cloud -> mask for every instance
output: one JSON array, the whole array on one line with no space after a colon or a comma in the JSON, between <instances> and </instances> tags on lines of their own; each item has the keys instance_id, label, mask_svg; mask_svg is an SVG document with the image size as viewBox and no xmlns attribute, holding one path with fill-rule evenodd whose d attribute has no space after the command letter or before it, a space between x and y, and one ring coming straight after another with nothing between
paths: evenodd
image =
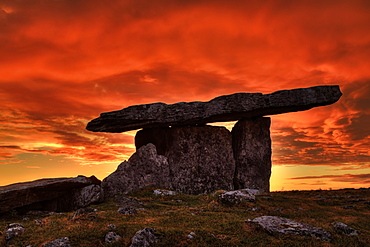
<instances>
[{"instance_id":1,"label":"cloud","mask_svg":"<svg viewBox=\"0 0 370 247\"><path fill-rule=\"evenodd\" d=\"M189 1L175 0L101 1L63 0L59 1L37 0L31 2L24 0L3 0L0 5L0 130L1 162L17 162L17 154L37 152L59 156L66 155L82 164L99 163L99 159L113 162L128 157L133 151L133 133L121 134L92 133L85 130L86 123L103 112L117 110L131 105L158 102L173 103L181 101L207 101L217 96L239 92L255 92L270 93L277 90L320 85L339 84L343 93L342 98L334 105L312 109L310 111L273 116L272 132L274 155L274 164L326 165L345 168L351 162L355 167L364 166L370 162L369 102L370 86L370 34L368 30L370 4L367 0L311 1L229 1L213 0Z\"/></svg>"},{"instance_id":2,"label":"cloud","mask_svg":"<svg viewBox=\"0 0 370 247\"><path fill-rule=\"evenodd\" d=\"M342 175L329 175L315 176L295 177L289 179L294 180L314 179L328 179L331 181L338 182L342 182L354 184L369 184L370 182L370 174L346 174Z\"/></svg>"}]
</instances>

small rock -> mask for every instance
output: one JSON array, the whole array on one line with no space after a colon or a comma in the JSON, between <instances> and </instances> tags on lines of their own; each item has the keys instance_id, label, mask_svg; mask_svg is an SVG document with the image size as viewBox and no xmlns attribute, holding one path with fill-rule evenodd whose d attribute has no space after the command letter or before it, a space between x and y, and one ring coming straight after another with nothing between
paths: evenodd
<instances>
[{"instance_id":1,"label":"small rock","mask_svg":"<svg viewBox=\"0 0 370 247\"><path fill-rule=\"evenodd\" d=\"M42 220L38 219L36 219L35 222L36 225L42 225Z\"/></svg>"},{"instance_id":2,"label":"small rock","mask_svg":"<svg viewBox=\"0 0 370 247\"><path fill-rule=\"evenodd\" d=\"M370 205L370 201L366 201L364 204Z\"/></svg>"},{"instance_id":3,"label":"small rock","mask_svg":"<svg viewBox=\"0 0 370 247\"><path fill-rule=\"evenodd\" d=\"M124 206L126 207L121 207L118 209L118 213L122 214L129 215L137 214L137 212L136 208L129 206Z\"/></svg>"},{"instance_id":4,"label":"small rock","mask_svg":"<svg viewBox=\"0 0 370 247\"><path fill-rule=\"evenodd\" d=\"M61 237L63 238L56 239L47 243L44 244L43 247L71 247L71 245L69 243L69 238L67 237Z\"/></svg>"},{"instance_id":5,"label":"small rock","mask_svg":"<svg viewBox=\"0 0 370 247\"><path fill-rule=\"evenodd\" d=\"M122 237L116 233L114 232L108 232L105 236L105 242L108 243L113 243L119 241Z\"/></svg>"},{"instance_id":6,"label":"small rock","mask_svg":"<svg viewBox=\"0 0 370 247\"><path fill-rule=\"evenodd\" d=\"M284 210L283 208L278 208L274 209L274 212L280 212Z\"/></svg>"},{"instance_id":7,"label":"small rock","mask_svg":"<svg viewBox=\"0 0 370 247\"><path fill-rule=\"evenodd\" d=\"M258 207L254 207L249 209L246 211L256 212L261 210L262 209Z\"/></svg>"},{"instance_id":8,"label":"small rock","mask_svg":"<svg viewBox=\"0 0 370 247\"><path fill-rule=\"evenodd\" d=\"M343 234L350 236L354 236L358 235L358 231L357 231L354 229L343 223L339 222L333 222L331 224L335 230Z\"/></svg>"},{"instance_id":9,"label":"small rock","mask_svg":"<svg viewBox=\"0 0 370 247\"><path fill-rule=\"evenodd\" d=\"M16 223L12 223L7 226L6 234L5 239L8 240L16 236L18 236L24 233L25 229L25 228L22 224Z\"/></svg>"},{"instance_id":10,"label":"small rock","mask_svg":"<svg viewBox=\"0 0 370 247\"><path fill-rule=\"evenodd\" d=\"M117 229L117 226L113 224L111 224L106 227L109 229Z\"/></svg>"},{"instance_id":11,"label":"small rock","mask_svg":"<svg viewBox=\"0 0 370 247\"><path fill-rule=\"evenodd\" d=\"M21 220L25 221L29 221L30 219L27 217L25 217Z\"/></svg>"},{"instance_id":12,"label":"small rock","mask_svg":"<svg viewBox=\"0 0 370 247\"><path fill-rule=\"evenodd\" d=\"M356 206L352 205L346 205L341 208L346 209L353 209L358 208Z\"/></svg>"},{"instance_id":13,"label":"small rock","mask_svg":"<svg viewBox=\"0 0 370 247\"><path fill-rule=\"evenodd\" d=\"M178 194L174 191L162 190L158 189L156 190L155 190L152 192L156 195L167 196L172 196Z\"/></svg>"},{"instance_id":14,"label":"small rock","mask_svg":"<svg viewBox=\"0 0 370 247\"><path fill-rule=\"evenodd\" d=\"M197 235L193 232L190 232L187 237L189 239L194 239L196 236Z\"/></svg>"},{"instance_id":15,"label":"small rock","mask_svg":"<svg viewBox=\"0 0 370 247\"><path fill-rule=\"evenodd\" d=\"M144 228L144 229L137 231L133 237L132 240L130 247L147 247L152 245L150 244L157 242L158 238L155 233L157 231L153 228Z\"/></svg>"},{"instance_id":16,"label":"small rock","mask_svg":"<svg viewBox=\"0 0 370 247\"><path fill-rule=\"evenodd\" d=\"M311 236L326 241L331 241L331 233L321 228L315 227L308 224L298 222L288 219L282 217L272 216L262 216L254 219L249 219L245 222L260 227L266 231L270 234L291 234L303 236Z\"/></svg>"},{"instance_id":17,"label":"small rock","mask_svg":"<svg viewBox=\"0 0 370 247\"><path fill-rule=\"evenodd\" d=\"M222 203L235 205L233 204L239 204L245 202L254 202L255 200L255 195L249 190L245 189L241 189L241 190L230 191L223 193L219 195L219 199Z\"/></svg>"},{"instance_id":18,"label":"small rock","mask_svg":"<svg viewBox=\"0 0 370 247\"><path fill-rule=\"evenodd\" d=\"M89 207L85 208L81 208L76 211L72 217L72 221L73 220L82 215L84 215L90 218L91 219L96 218L96 212L99 210L92 208Z\"/></svg>"}]
</instances>

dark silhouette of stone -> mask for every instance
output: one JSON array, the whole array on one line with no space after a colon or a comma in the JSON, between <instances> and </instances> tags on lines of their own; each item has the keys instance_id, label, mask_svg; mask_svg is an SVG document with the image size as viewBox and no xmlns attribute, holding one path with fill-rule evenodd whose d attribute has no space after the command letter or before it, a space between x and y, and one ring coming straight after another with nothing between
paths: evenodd
<instances>
[{"instance_id":1,"label":"dark silhouette of stone","mask_svg":"<svg viewBox=\"0 0 370 247\"><path fill-rule=\"evenodd\" d=\"M116 171L111 174L102 181L102 186L107 197L108 196L112 196L121 193L127 193L134 190L148 186L169 187L170 172L168 162L166 157L157 154L156 147L150 143L138 149L137 152L132 155L128 161L125 161L119 165Z\"/></svg>"},{"instance_id":2,"label":"dark silhouette of stone","mask_svg":"<svg viewBox=\"0 0 370 247\"><path fill-rule=\"evenodd\" d=\"M154 127L161 127L181 125L196 125L214 122L231 121L268 115L307 110L314 107L328 105L336 102L342 95L338 86L318 86L314 87L278 91L270 94L252 93L239 93L217 97L208 102L182 102L170 105L163 103L159 103L131 106L121 110L103 113L97 118L89 122L87 126L88 130L96 132L111 132L116 133L143 128Z\"/></svg>"},{"instance_id":3,"label":"dark silhouette of stone","mask_svg":"<svg viewBox=\"0 0 370 247\"><path fill-rule=\"evenodd\" d=\"M176 126L176 127L144 129L136 133L135 142L137 149L148 143L153 143L157 146L158 153L163 154L168 160L170 175L170 187L178 191L189 194L194 194L209 193L219 189L232 190L235 167L232 148L232 139L231 134L225 127L209 126Z\"/></svg>"},{"instance_id":4,"label":"dark silhouette of stone","mask_svg":"<svg viewBox=\"0 0 370 247\"><path fill-rule=\"evenodd\" d=\"M303 236L310 236L326 241L331 241L331 233L321 228L315 227L311 225L304 223L297 222L286 218L274 216L262 216L254 219L247 219L246 223L257 226L263 229L272 235L277 234L289 234Z\"/></svg>"},{"instance_id":5,"label":"dark silhouette of stone","mask_svg":"<svg viewBox=\"0 0 370 247\"><path fill-rule=\"evenodd\" d=\"M236 166L234 180L234 189L241 189L245 188L254 189L258 189L262 193L269 193L269 182L271 174L271 147L270 130L269 130L271 121L270 118L264 117L259 117L257 118L239 120L232 129L233 149Z\"/></svg>"},{"instance_id":6,"label":"dark silhouette of stone","mask_svg":"<svg viewBox=\"0 0 370 247\"><path fill-rule=\"evenodd\" d=\"M15 209L22 212L33 210L56 211L69 211L84 207L94 202L99 202L102 198L102 193L100 185L100 180L93 176L91 177L79 176L74 178L62 178L42 179L30 182L20 183L0 187L0 213Z\"/></svg>"}]
</instances>

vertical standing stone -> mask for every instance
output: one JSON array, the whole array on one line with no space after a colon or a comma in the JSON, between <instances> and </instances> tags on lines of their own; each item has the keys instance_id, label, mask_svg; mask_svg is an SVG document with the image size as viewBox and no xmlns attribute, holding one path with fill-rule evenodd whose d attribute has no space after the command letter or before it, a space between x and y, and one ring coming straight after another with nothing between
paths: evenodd
<instances>
[{"instance_id":1,"label":"vertical standing stone","mask_svg":"<svg viewBox=\"0 0 370 247\"><path fill-rule=\"evenodd\" d=\"M269 192L269 181L271 173L271 145L270 132L269 130L271 122L270 118L266 117L256 117L258 118L245 119L239 120L232 129L233 145L234 157L236 164L234 180L234 185L235 189L240 189L244 188L257 189L261 192Z\"/></svg>"},{"instance_id":2,"label":"vertical standing stone","mask_svg":"<svg viewBox=\"0 0 370 247\"><path fill-rule=\"evenodd\" d=\"M231 134L225 127L207 126L179 126L168 128L156 128L144 129L138 132L135 137L135 144L137 149L148 143L152 143L157 146L158 153L167 157L170 170L170 179L172 188L183 193L194 194L210 193L220 189L229 190L233 189L233 181L235 166L232 147L232 138Z\"/></svg>"}]
</instances>

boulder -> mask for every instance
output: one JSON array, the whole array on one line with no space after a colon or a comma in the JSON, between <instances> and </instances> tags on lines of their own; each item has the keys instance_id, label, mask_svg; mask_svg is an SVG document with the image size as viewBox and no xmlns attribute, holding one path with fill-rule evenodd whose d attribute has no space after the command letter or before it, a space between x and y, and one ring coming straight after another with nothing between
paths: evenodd
<instances>
[{"instance_id":1,"label":"boulder","mask_svg":"<svg viewBox=\"0 0 370 247\"><path fill-rule=\"evenodd\" d=\"M341 222L335 222L331 223L332 227L338 232L345 235L351 236L355 236L359 234L358 231Z\"/></svg>"},{"instance_id":2,"label":"boulder","mask_svg":"<svg viewBox=\"0 0 370 247\"><path fill-rule=\"evenodd\" d=\"M89 122L86 128L91 131L98 132L111 132L116 133L143 128L161 127L181 125L196 125L214 122L233 121L245 118L251 118L268 115L307 110L315 107L328 105L336 102L342 95L338 86L318 86L314 87L278 91L270 94L254 93L239 93L218 97L213 99L208 102L198 102L200 101L186 103L182 102L170 105L163 103L159 103L131 106L121 110L103 113L97 118Z\"/></svg>"},{"instance_id":3,"label":"boulder","mask_svg":"<svg viewBox=\"0 0 370 247\"><path fill-rule=\"evenodd\" d=\"M158 241L158 237L156 235L156 230L153 228L144 228L144 229L137 231L133 237L131 243L130 247L148 247L152 245L154 243Z\"/></svg>"},{"instance_id":4,"label":"boulder","mask_svg":"<svg viewBox=\"0 0 370 247\"><path fill-rule=\"evenodd\" d=\"M137 149L148 143L153 143L157 148L157 152L164 155L167 158L169 167L169 187L177 191L189 194L195 194L210 193L220 189L229 190L233 190L233 181L235 169L235 164L232 147L232 137L230 131L224 127L212 126L177 126L169 128L153 128L140 130L135 137L135 144Z\"/></svg>"},{"instance_id":5,"label":"boulder","mask_svg":"<svg viewBox=\"0 0 370 247\"><path fill-rule=\"evenodd\" d=\"M22 224L16 223L12 223L8 225L5 234L5 238L7 241L15 237L23 234L25 230L25 228Z\"/></svg>"},{"instance_id":6,"label":"boulder","mask_svg":"<svg viewBox=\"0 0 370 247\"><path fill-rule=\"evenodd\" d=\"M225 204L233 205L248 202L254 202L255 200L255 195L251 190L245 189L241 189L243 190L238 190L230 191L223 193L219 195L219 201Z\"/></svg>"},{"instance_id":7,"label":"boulder","mask_svg":"<svg viewBox=\"0 0 370 247\"><path fill-rule=\"evenodd\" d=\"M42 179L30 182L20 183L0 187L0 213L15 209L19 211L41 210L48 211L69 211L84 207L94 202L99 202L102 198L102 192L100 186L100 180L93 176L91 177L79 176L74 178L62 178Z\"/></svg>"},{"instance_id":8,"label":"boulder","mask_svg":"<svg viewBox=\"0 0 370 247\"><path fill-rule=\"evenodd\" d=\"M56 239L52 241L48 242L41 246L46 247L71 247L70 243L69 242L69 238L67 237L61 237L63 238Z\"/></svg>"},{"instance_id":9,"label":"boulder","mask_svg":"<svg viewBox=\"0 0 370 247\"><path fill-rule=\"evenodd\" d=\"M243 119L238 121L232 129L232 144L236 168L235 167L234 186L235 189L241 189L245 188L256 189L263 193L268 193L270 188L271 164L271 155L272 151L271 147L270 128L271 119L267 117L257 117L259 118Z\"/></svg>"},{"instance_id":10,"label":"boulder","mask_svg":"<svg viewBox=\"0 0 370 247\"><path fill-rule=\"evenodd\" d=\"M132 155L128 161L125 161L119 165L116 171L111 174L102 181L102 186L106 196L113 196L120 193L124 193L124 194L137 189L149 186L168 187L170 186L170 174L169 165L166 157L157 154L156 147L150 143L141 147Z\"/></svg>"},{"instance_id":11,"label":"boulder","mask_svg":"<svg viewBox=\"0 0 370 247\"><path fill-rule=\"evenodd\" d=\"M108 243L113 243L117 242L123 238L118 234L115 232L108 232L105 236L105 242Z\"/></svg>"},{"instance_id":12,"label":"boulder","mask_svg":"<svg viewBox=\"0 0 370 247\"><path fill-rule=\"evenodd\" d=\"M262 228L270 234L274 235L275 234L289 234L303 236L310 236L326 241L331 241L331 233L321 228L315 227L308 224L304 223L297 222L286 218L274 216L262 216L254 219L247 219L246 223Z\"/></svg>"}]
</instances>

